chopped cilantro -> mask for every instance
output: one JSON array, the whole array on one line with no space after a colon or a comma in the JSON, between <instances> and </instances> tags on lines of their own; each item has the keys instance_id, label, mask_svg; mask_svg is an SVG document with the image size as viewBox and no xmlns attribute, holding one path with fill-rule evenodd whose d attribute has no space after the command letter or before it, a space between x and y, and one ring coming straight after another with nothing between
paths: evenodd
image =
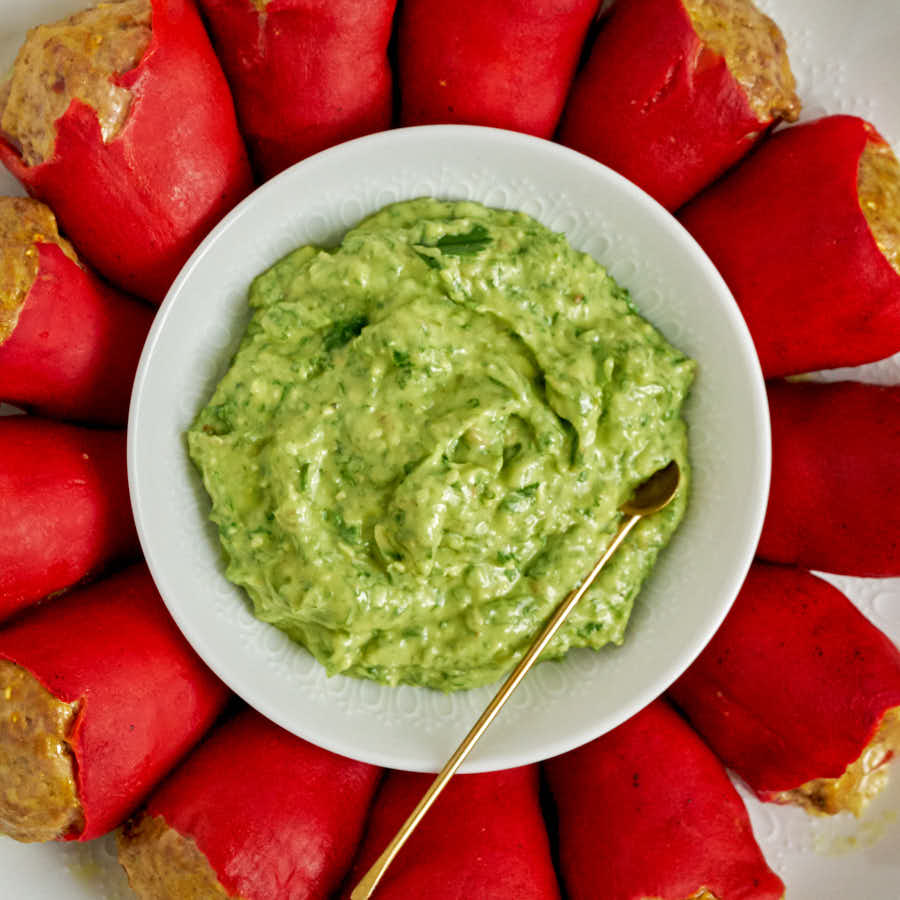
<instances>
[{"instance_id":1,"label":"chopped cilantro","mask_svg":"<svg viewBox=\"0 0 900 900\"><path fill-rule=\"evenodd\" d=\"M434 257L416 250L415 251L416 253L423 262L431 268L440 270L442 267L439 261Z\"/></svg>"},{"instance_id":2,"label":"chopped cilantro","mask_svg":"<svg viewBox=\"0 0 900 900\"><path fill-rule=\"evenodd\" d=\"M392 357L393 363L397 368L408 369L412 369L412 363L409 354L404 351L394 349L392 352Z\"/></svg>"},{"instance_id":3,"label":"chopped cilantro","mask_svg":"<svg viewBox=\"0 0 900 900\"><path fill-rule=\"evenodd\" d=\"M330 352L347 344L355 337L359 335L368 324L367 316L359 315L333 323L323 336L323 345L325 350Z\"/></svg>"},{"instance_id":4,"label":"chopped cilantro","mask_svg":"<svg viewBox=\"0 0 900 900\"><path fill-rule=\"evenodd\" d=\"M487 229L482 224L475 224L469 232L462 234L445 235L437 241L436 247L445 255L458 256L477 255L491 243L492 239Z\"/></svg>"},{"instance_id":5,"label":"chopped cilantro","mask_svg":"<svg viewBox=\"0 0 900 900\"><path fill-rule=\"evenodd\" d=\"M359 544L361 540L361 526L357 524L349 524L345 522L341 510L323 510L323 517L329 524L333 526L339 538L344 542L350 544Z\"/></svg>"},{"instance_id":6,"label":"chopped cilantro","mask_svg":"<svg viewBox=\"0 0 900 900\"><path fill-rule=\"evenodd\" d=\"M506 511L516 511L520 510L533 501L540 485L537 481L517 490L508 493L500 503L500 508Z\"/></svg>"}]
</instances>

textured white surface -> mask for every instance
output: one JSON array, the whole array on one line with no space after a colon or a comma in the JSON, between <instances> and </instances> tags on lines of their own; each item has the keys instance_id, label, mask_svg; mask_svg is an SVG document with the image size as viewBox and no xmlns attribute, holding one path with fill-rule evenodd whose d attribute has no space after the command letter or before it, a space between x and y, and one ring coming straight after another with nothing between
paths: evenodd
<instances>
[{"instance_id":1,"label":"textured white surface","mask_svg":"<svg viewBox=\"0 0 900 900\"><path fill-rule=\"evenodd\" d=\"M768 438L763 388L744 324L714 268L672 218L622 177L558 145L507 132L450 126L389 132L356 141L301 164L259 190L218 227L184 270L155 320L138 372L129 427L129 473L138 526L148 564L176 621L208 664L240 695L284 727L334 751L396 768L437 771L490 699L494 688L445 695L422 688L392 688L353 678L325 676L324 670L305 650L251 615L243 593L224 579L220 552L200 480L185 453L184 434L227 366L246 319L246 290L252 278L298 244L331 244L360 219L388 203L419 196L468 199L527 212L608 266L645 314L674 343L698 361L699 373L688 407L694 480L688 516L637 603L625 647L602 652L578 651L559 664L540 665L525 681L463 769L473 771L510 767L564 752L621 722L664 689L693 658L717 626L741 582L758 536L768 479Z\"/></svg>"},{"instance_id":2,"label":"textured white surface","mask_svg":"<svg viewBox=\"0 0 900 900\"><path fill-rule=\"evenodd\" d=\"M900 80L900 7L895 0L859 0L852 4L818 0L757 0L759 6L775 18L786 34L805 109L804 119L827 113L846 112L862 115L873 121L896 148L900 147L900 101L896 90ZM813 821L798 811L747 800L756 833L770 862L786 882L788 900L898 900L900 892L900 771L896 771L891 785L859 822L848 816ZM132 897L112 854L110 838L83 845L24 846L0 837L0 900L94 900ZM871 580L831 578L895 642L900 641L900 579ZM0 0L0 70L9 62L27 25L78 9L82 0ZM877 365L838 374L888 383L900 383L900 356ZM0 171L0 191L22 193L9 176Z\"/></svg>"}]
</instances>

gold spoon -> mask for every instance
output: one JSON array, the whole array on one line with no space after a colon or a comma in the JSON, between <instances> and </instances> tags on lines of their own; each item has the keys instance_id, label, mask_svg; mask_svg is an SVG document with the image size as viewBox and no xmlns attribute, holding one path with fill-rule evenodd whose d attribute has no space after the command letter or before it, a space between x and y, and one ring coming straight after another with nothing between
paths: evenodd
<instances>
[{"instance_id":1,"label":"gold spoon","mask_svg":"<svg viewBox=\"0 0 900 900\"><path fill-rule=\"evenodd\" d=\"M680 471L676 462L672 461L637 487L629 500L619 508L626 517L604 553L578 588L570 593L561 603L548 623L536 639L473 727L432 783L429 789L386 848L351 893L351 900L369 900L391 862L508 699L582 597L590 587L601 570L639 520L662 509L675 497L680 483Z\"/></svg>"}]
</instances>

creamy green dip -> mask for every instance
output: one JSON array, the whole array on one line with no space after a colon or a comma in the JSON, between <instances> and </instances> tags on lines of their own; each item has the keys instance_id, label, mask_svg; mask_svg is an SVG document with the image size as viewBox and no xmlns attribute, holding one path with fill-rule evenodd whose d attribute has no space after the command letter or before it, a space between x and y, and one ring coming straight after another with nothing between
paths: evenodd
<instances>
[{"instance_id":1,"label":"creamy green dip","mask_svg":"<svg viewBox=\"0 0 900 900\"><path fill-rule=\"evenodd\" d=\"M687 475L686 432L680 413L695 366L638 314L624 291L597 262L524 214L423 198L387 207L349 232L336 250L302 247L257 278L250 289L251 323L231 367L187 436L191 455L203 476L225 552L228 578L248 591L256 615L302 643L330 672L454 691L491 682L510 669L561 598L581 582L621 521L617 510L637 484L674 458ZM684 513L687 482L671 506L639 524L547 650L544 658L559 658L570 648L621 644L635 594Z\"/></svg>"}]
</instances>

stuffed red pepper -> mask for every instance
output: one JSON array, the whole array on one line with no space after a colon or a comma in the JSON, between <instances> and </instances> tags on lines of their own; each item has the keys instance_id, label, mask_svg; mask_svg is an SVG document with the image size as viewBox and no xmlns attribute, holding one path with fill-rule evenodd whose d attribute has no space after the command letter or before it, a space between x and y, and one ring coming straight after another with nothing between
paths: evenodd
<instances>
[{"instance_id":1,"label":"stuffed red pepper","mask_svg":"<svg viewBox=\"0 0 900 900\"><path fill-rule=\"evenodd\" d=\"M126 827L119 840L119 857L138 896L147 900L185 900L200 896L224 896L255 900L310 900L331 898L351 863L380 774L381 769L332 754L288 733L248 708L215 730L153 794L141 814Z\"/></svg>"},{"instance_id":2,"label":"stuffed red pepper","mask_svg":"<svg viewBox=\"0 0 900 900\"><path fill-rule=\"evenodd\" d=\"M0 158L33 196L50 204L65 232L92 266L122 288L153 301L161 301L181 266L208 231L251 187L251 175L228 87L192 0L112 0L57 22L31 30L0 93Z\"/></svg>"},{"instance_id":3,"label":"stuffed red pepper","mask_svg":"<svg viewBox=\"0 0 900 900\"><path fill-rule=\"evenodd\" d=\"M726 621L697 660L670 690L670 694L721 760L743 778L762 800L798 804L810 811L832 814L846 809L858 814L867 800L879 790L888 775L886 764L900 747L900 653L887 637L874 627L838 589L803 570L755 563Z\"/></svg>"},{"instance_id":4,"label":"stuffed red pepper","mask_svg":"<svg viewBox=\"0 0 900 900\"><path fill-rule=\"evenodd\" d=\"M390 127L392 118L392 78L387 52L396 0L252 0L198 0L213 33L215 46L234 94L240 125L258 173L266 179L305 157L346 140Z\"/></svg>"},{"instance_id":5,"label":"stuffed red pepper","mask_svg":"<svg viewBox=\"0 0 900 900\"><path fill-rule=\"evenodd\" d=\"M0 416L0 620L24 607L95 574L112 563L137 558L139 547L128 494L124 431L95 430L23 416Z\"/></svg>"},{"instance_id":6,"label":"stuffed red pepper","mask_svg":"<svg viewBox=\"0 0 900 900\"><path fill-rule=\"evenodd\" d=\"M706 251L730 287L751 332L766 377L794 374L825 368L856 365L881 359L900 349L900 162L871 124L852 116L833 116L780 131L743 164L685 208L678 217Z\"/></svg>"},{"instance_id":7,"label":"stuffed red pepper","mask_svg":"<svg viewBox=\"0 0 900 900\"><path fill-rule=\"evenodd\" d=\"M0 197L0 400L44 415L111 425L125 425L136 367L152 318L152 309L110 288L80 265L72 246L59 235L53 213L40 202L28 199Z\"/></svg>"},{"instance_id":8,"label":"stuffed red pepper","mask_svg":"<svg viewBox=\"0 0 900 900\"><path fill-rule=\"evenodd\" d=\"M538 770L534 765L500 772L455 776L389 867L375 893L378 900L455 900L474 896L482 900L534 900L560 897L550 855L548 839L538 799ZM434 775L391 771L378 792L361 847L340 896L345 899L388 844L433 781Z\"/></svg>"},{"instance_id":9,"label":"stuffed red pepper","mask_svg":"<svg viewBox=\"0 0 900 900\"><path fill-rule=\"evenodd\" d=\"M811 569L855 576L883 577L900 576L900 385L884 386L855 382L811 383L770 382L767 389L772 431L772 476L768 506L757 554L772 562L796 564Z\"/></svg>"},{"instance_id":10,"label":"stuffed red pepper","mask_svg":"<svg viewBox=\"0 0 900 900\"><path fill-rule=\"evenodd\" d=\"M406 0L400 7L397 46L402 125L457 123L505 128L551 138L564 104L587 30L598 8L600 0L458 0L452 4L436 0Z\"/></svg>"},{"instance_id":11,"label":"stuffed red pepper","mask_svg":"<svg viewBox=\"0 0 900 900\"><path fill-rule=\"evenodd\" d=\"M122 822L210 726L227 699L227 690L201 662L172 622L146 568L141 564L33 611L0 631L0 830L21 841L87 840L104 834Z\"/></svg>"},{"instance_id":12,"label":"stuffed red pepper","mask_svg":"<svg viewBox=\"0 0 900 900\"><path fill-rule=\"evenodd\" d=\"M563 881L571 900L775 900L784 896L784 885L768 867L755 840L746 810L721 764L699 738L664 701L656 701L628 721L594 741L544 764L559 817L559 850Z\"/></svg>"},{"instance_id":13,"label":"stuffed red pepper","mask_svg":"<svg viewBox=\"0 0 900 900\"><path fill-rule=\"evenodd\" d=\"M680 206L746 154L776 121L797 119L800 107L783 37L775 23L757 10L751 0L618 0L599 34L584 68L577 77L563 115L558 140L624 174L670 210Z\"/></svg>"}]
</instances>

